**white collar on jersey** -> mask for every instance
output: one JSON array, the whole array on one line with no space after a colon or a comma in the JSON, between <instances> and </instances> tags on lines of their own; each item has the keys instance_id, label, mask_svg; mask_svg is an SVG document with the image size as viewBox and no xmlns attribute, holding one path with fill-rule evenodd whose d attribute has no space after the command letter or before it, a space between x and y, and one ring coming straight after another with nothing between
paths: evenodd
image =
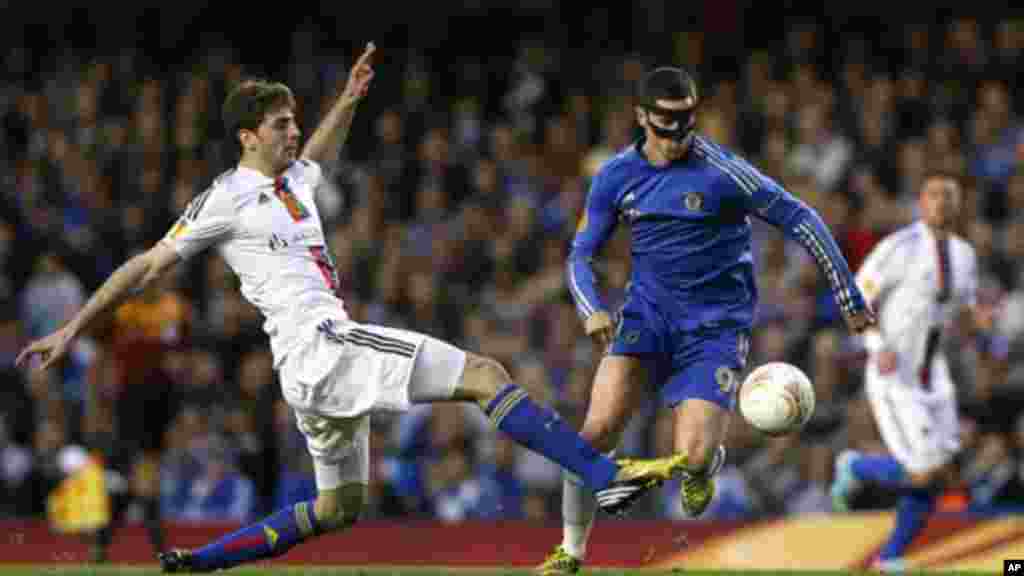
<instances>
[{"instance_id":1,"label":"white collar on jersey","mask_svg":"<svg viewBox=\"0 0 1024 576\"><path fill-rule=\"evenodd\" d=\"M923 232L928 238L929 240L933 242L937 240L937 236L933 229L922 219L917 220L917 225ZM948 231L946 235L947 241L950 241L954 235L953 231Z\"/></svg>"},{"instance_id":2,"label":"white collar on jersey","mask_svg":"<svg viewBox=\"0 0 1024 576\"><path fill-rule=\"evenodd\" d=\"M269 177L257 170L240 164L238 164L235 169L238 174L246 178L251 178L256 181L267 184L271 184L274 182L274 178ZM291 169L292 165L291 165L285 170Z\"/></svg>"}]
</instances>

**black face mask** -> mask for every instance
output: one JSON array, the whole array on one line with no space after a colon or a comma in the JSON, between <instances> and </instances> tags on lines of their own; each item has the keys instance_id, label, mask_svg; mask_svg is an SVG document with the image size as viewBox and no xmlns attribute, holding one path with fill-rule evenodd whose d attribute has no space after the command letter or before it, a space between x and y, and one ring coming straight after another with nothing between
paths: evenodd
<instances>
[{"instance_id":1,"label":"black face mask","mask_svg":"<svg viewBox=\"0 0 1024 576\"><path fill-rule=\"evenodd\" d=\"M653 114L658 116L662 119L667 119L672 128L666 128L658 125L648 117L647 124L657 136L679 142L685 141L690 135L695 127L696 115L696 105L687 109L675 110L662 107L655 104L643 106L649 115Z\"/></svg>"}]
</instances>

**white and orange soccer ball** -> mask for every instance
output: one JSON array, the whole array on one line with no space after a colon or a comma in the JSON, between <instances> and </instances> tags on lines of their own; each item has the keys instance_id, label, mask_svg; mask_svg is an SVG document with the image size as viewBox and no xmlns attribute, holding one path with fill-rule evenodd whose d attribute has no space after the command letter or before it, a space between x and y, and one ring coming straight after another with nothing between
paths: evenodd
<instances>
[{"instance_id":1,"label":"white and orange soccer ball","mask_svg":"<svg viewBox=\"0 0 1024 576\"><path fill-rule=\"evenodd\" d=\"M803 371L794 365L782 362L771 362L758 367L745 378L739 392L739 410L744 419L753 427L763 433L772 436L782 436L799 431L811 419L815 406L815 393L812 383Z\"/></svg>"}]
</instances>

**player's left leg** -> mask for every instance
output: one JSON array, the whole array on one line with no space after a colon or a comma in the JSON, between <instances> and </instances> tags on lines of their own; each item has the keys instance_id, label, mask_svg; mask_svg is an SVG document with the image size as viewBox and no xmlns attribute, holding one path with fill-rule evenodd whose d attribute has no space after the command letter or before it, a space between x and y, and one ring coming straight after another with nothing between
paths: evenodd
<instances>
[{"instance_id":1,"label":"player's left leg","mask_svg":"<svg viewBox=\"0 0 1024 576\"><path fill-rule=\"evenodd\" d=\"M714 477L724 464L726 455L725 442L731 417L729 412L716 404L700 399L688 399L676 406L673 411L675 451L687 455L689 465L683 475L681 487L681 504L685 512L693 518L701 515L714 497Z\"/></svg>"},{"instance_id":2,"label":"player's left leg","mask_svg":"<svg viewBox=\"0 0 1024 576\"><path fill-rule=\"evenodd\" d=\"M296 503L203 547L193 550L173 550L158 556L164 572L207 572L229 568L248 562L280 556L300 543L324 533L341 531L355 524L361 514L367 494L369 475L369 415L356 418L332 418L296 411L299 428L305 436L313 461L318 493L316 500Z\"/></svg>"},{"instance_id":3,"label":"player's left leg","mask_svg":"<svg viewBox=\"0 0 1024 576\"><path fill-rule=\"evenodd\" d=\"M907 467L905 464L895 463L905 471L903 483L895 486L900 496L896 512L896 521L886 541L879 552L874 566L884 571L900 571L904 568L902 559L906 550L914 540L923 530L936 505L939 494L957 472L955 463L950 460L940 464L931 464ZM933 462L939 461L940 455L936 453L931 457ZM872 458L885 459L886 455ZM853 462L862 466L866 462Z\"/></svg>"},{"instance_id":4,"label":"player's left leg","mask_svg":"<svg viewBox=\"0 0 1024 576\"><path fill-rule=\"evenodd\" d=\"M739 385L741 372L745 368L749 349L749 329L741 326L679 334L674 362L678 369L660 391L662 401L673 409L675 451L687 456L687 465L681 483L681 505L688 516L696 517L703 513L714 496L714 477L724 464L726 456L725 443Z\"/></svg>"},{"instance_id":5,"label":"player's left leg","mask_svg":"<svg viewBox=\"0 0 1024 576\"><path fill-rule=\"evenodd\" d=\"M608 457L579 435L554 410L535 404L526 391L513 382L504 367L494 359L466 352L437 339L427 337L421 346L409 386L412 402L473 401L481 407L496 427L521 445L546 457L576 475L594 493L599 507L607 513L619 514L633 504L641 495L681 472L685 459L680 454L658 459L617 462Z\"/></svg>"}]
</instances>

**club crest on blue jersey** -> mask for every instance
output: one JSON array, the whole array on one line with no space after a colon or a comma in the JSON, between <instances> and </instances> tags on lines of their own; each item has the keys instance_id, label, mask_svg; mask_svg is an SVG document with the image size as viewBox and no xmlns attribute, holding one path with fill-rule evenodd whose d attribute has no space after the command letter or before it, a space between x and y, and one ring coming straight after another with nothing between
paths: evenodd
<instances>
[{"instance_id":1,"label":"club crest on blue jersey","mask_svg":"<svg viewBox=\"0 0 1024 576\"><path fill-rule=\"evenodd\" d=\"M701 210L703 205L703 198L701 194L695 191L690 191L685 194L684 199L685 205L688 210L696 212Z\"/></svg>"}]
</instances>

